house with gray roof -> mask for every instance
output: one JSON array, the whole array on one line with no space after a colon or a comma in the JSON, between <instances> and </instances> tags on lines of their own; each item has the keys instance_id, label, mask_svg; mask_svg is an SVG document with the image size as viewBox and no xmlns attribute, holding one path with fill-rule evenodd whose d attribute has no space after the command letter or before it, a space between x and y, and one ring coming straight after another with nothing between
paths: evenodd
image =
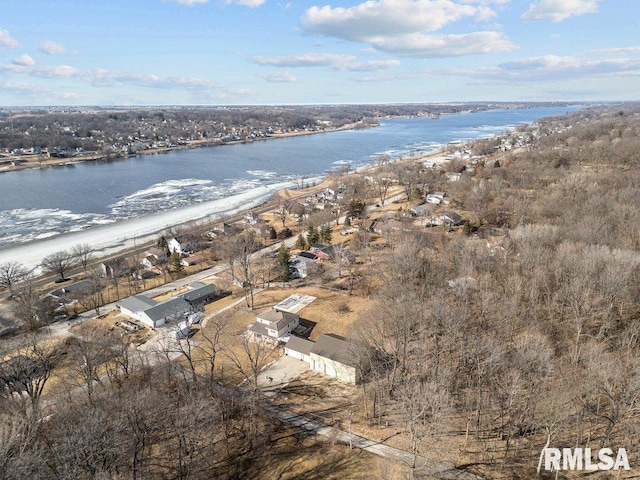
<instances>
[{"instance_id":1,"label":"house with gray roof","mask_svg":"<svg viewBox=\"0 0 640 480\"><path fill-rule=\"evenodd\" d=\"M310 355L310 366L315 371L338 379L345 382L355 384L360 380L359 373L357 366L357 359L350 343L340 336L332 334L323 334L317 340L311 350Z\"/></svg>"},{"instance_id":2,"label":"house with gray roof","mask_svg":"<svg viewBox=\"0 0 640 480\"><path fill-rule=\"evenodd\" d=\"M134 295L118 302L116 305L120 312L129 317L137 320L153 328L155 328L180 319L188 312L192 310L191 305L184 299L179 297L175 297L162 302L158 302L144 295Z\"/></svg>"},{"instance_id":3,"label":"house with gray roof","mask_svg":"<svg viewBox=\"0 0 640 480\"><path fill-rule=\"evenodd\" d=\"M188 286L188 291L179 295L182 298L190 304L195 309L203 309L206 304L216 299L220 295L220 291L216 285L202 282L194 282Z\"/></svg>"},{"instance_id":4,"label":"house with gray roof","mask_svg":"<svg viewBox=\"0 0 640 480\"><path fill-rule=\"evenodd\" d=\"M278 310L270 308L257 315L255 323L249 327L247 333L252 340L257 341L267 341L275 344L280 341L284 341L285 336L291 333L299 324L299 315L292 313Z\"/></svg>"},{"instance_id":5,"label":"house with gray roof","mask_svg":"<svg viewBox=\"0 0 640 480\"><path fill-rule=\"evenodd\" d=\"M285 346L285 354L308 363L312 370L348 383L356 384L361 380L356 356L351 343L336 334L322 334L315 343L295 336L291 337Z\"/></svg>"},{"instance_id":6,"label":"house with gray roof","mask_svg":"<svg viewBox=\"0 0 640 480\"><path fill-rule=\"evenodd\" d=\"M310 364L311 362L311 351L314 345L312 341L295 336L292 336L286 344L284 348L285 355L298 359Z\"/></svg>"}]
</instances>

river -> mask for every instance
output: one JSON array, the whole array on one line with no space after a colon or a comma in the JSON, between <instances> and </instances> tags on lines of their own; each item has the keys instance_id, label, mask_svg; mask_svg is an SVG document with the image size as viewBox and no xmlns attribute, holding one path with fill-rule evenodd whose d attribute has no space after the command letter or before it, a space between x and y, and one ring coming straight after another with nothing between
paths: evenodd
<instances>
[{"instance_id":1,"label":"river","mask_svg":"<svg viewBox=\"0 0 640 480\"><path fill-rule=\"evenodd\" d=\"M16 248L30 242L46 250L98 239L105 245L118 233L118 242L123 242L126 235L154 233L171 224L224 211L229 212L263 201L274 189L306 179L317 178L347 162L353 167L367 165L375 155L386 154L393 158L435 151L450 142L492 136L542 117L567 113L576 107L553 107L549 108L514 109L447 115L435 119L426 117L384 119L378 127L258 141L253 143L174 151L163 154L142 156L114 161L77 163L72 166L25 170L0 174L0 263L9 259L21 261L25 250Z\"/></svg>"}]
</instances>

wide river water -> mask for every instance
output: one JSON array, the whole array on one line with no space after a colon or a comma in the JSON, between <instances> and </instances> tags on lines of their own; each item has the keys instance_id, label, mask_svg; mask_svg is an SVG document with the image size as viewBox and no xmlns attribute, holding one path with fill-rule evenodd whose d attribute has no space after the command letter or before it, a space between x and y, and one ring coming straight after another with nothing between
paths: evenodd
<instances>
[{"instance_id":1,"label":"wide river water","mask_svg":"<svg viewBox=\"0 0 640 480\"><path fill-rule=\"evenodd\" d=\"M25 170L0 174L0 263L3 259L2 251L36 240L49 239L71 232L85 231L97 227L107 237L105 228L167 213L167 223L180 218L180 212L184 210L186 219L202 216L244 206L263 199L274 189L302 178L317 178L345 163L355 167L367 165L375 155L387 154L392 158L436 151L449 142L491 136L546 116L562 114L575 109L571 107L498 110L464 114L446 115L436 119L425 117L381 120L379 127L258 141L253 143L174 151L164 154L148 155L108 162L77 163L73 166Z\"/></svg>"}]
</instances>

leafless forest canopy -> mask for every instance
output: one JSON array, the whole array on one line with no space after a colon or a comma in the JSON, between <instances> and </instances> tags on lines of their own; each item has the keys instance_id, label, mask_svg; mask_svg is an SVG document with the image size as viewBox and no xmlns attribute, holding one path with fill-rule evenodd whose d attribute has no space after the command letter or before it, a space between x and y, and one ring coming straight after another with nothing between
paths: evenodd
<instances>
[{"instance_id":1,"label":"leafless forest canopy","mask_svg":"<svg viewBox=\"0 0 640 480\"><path fill-rule=\"evenodd\" d=\"M581 110L564 116L545 119L508 135L525 141L523 147L507 151L495 150L506 138L476 141L469 149L484 156L473 171L454 161L447 169L461 171L460 181L446 182L446 174L399 162L385 165L385 175L372 175L370 188L345 189L345 203L382 197L381 180L390 178L416 200L431 191L445 188L454 208L467 218L464 228L451 232L407 225L405 229L383 232L375 243L370 233L360 232L346 246L357 261L339 276L349 278L352 295L369 296L371 307L359 320L350 335L363 373L358 410L371 426L394 423L418 453L436 452L439 440L452 444L488 478L529 478L534 474L542 447L626 447L631 465L640 466L640 207L640 105L627 104ZM259 478L259 467L281 427L262 406L258 394L222 384L215 367L216 355L223 347L214 337L202 342L208 353L199 369L190 364L191 353L183 351L179 362L166 359L152 365L117 339L71 337L61 351L35 335L1 364L0 433L0 479L92 478ZM64 363L79 384L53 399L41 396L53 368ZM41 412L50 410L55 401L55 414L43 421ZM337 470L323 478L341 478Z\"/></svg>"}]
</instances>

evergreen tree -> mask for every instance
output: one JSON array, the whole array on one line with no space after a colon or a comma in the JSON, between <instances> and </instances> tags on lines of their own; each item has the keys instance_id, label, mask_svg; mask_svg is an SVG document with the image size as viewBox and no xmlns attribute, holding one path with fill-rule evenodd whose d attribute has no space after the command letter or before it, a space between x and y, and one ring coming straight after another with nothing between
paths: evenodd
<instances>
[{"instance_id":1,"label":"evergreen tree","mask_svg":"<svg viewBox=\"0 0 640 480\"><path fill-rule=\"evenodd\" d=\"M181 262L182 258L181 258L180 254L175 251L173 251L170 258L170 263L172 272L177 273L181 272L185 269Z\"/></svg>"},{"instance_id":2,"label":"evergreen tree","mask_svg":"<svg viewBox=\"0 0 640 480\"><path fill-rule=\"evenodd\" d=\"M330 244L332 239L332 232L331 227L327 226L322 226L319 233L319 238L321 243Z\"/></svg>"},{"instance_id":3,"label":"evergreen tree","mask_svg":"<svg viewBox=\"0 0 640 480\"><path fill-rule=\"evenodd\" d=\"M282 267L283 281L284 282L291 280L292 274L291 276L290 265L291 257L289 248L288 248L283 241L278 251L278 257L277 255L278 263Z\"/></svg>"},{"instance_id":4,"label":"evergreen tree","mask_svg":"<svg viewBox=\"0 0 640 480\"><path fill-rule=\"evenodd\" d=\"M347 215L352 218L362 218L366 210L366 205L364 201L356 199L352 199L348 204Z\"/></svg>"},{"instance_id":5,"label":"evergreen tree","mask_svg":"<svg viewBox=\"0 0 640 480\"><path fill-rule=\"evenodd\" d=\"M164 251L168 253L168 243L166 237L163 235L161 235L157 238L156 243L156 247L159 249Z\"/></svg>"},{"instance_id":6,"label":"evergreen tree","mask_svg":"<svg viewBox=\"0 0 640 480\"><path fill-rule=\"evenodd\" d=\"M316 229L313 224L310 224L307 231L307 244L312 245L319 242L319 233Z\"/></svg>"},{"instance_id":7,"label":"evergreen tree","mask_svg":"<svg viewBox=\"0 0 640 480\"><path fill-rule=\"evenodd\" d=\"M299 234L296 241L295 246L297 249L302 250L306 250L308 246L306 240L302 234Z\"/></svg>"}]
</instances>

